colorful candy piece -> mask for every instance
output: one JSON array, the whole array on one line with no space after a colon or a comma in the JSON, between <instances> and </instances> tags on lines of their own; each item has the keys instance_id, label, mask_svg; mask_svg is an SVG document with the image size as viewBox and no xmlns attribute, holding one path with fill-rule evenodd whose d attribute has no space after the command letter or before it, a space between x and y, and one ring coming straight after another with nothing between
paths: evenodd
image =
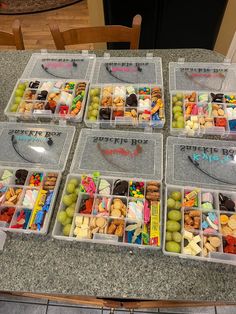
<instances>
[{"instance_id":1,"label":"colorful candy piece","mask_svg":"<svg viewBox=\"0 0 236 314\"><path fill-rule=\"evenodd\" d=\"M129 195L136 198L144 198L144 182L134 182L130 181L129 184Z\"/></svg>"},{"instance_id":2,"label":"colorful candy piece","mask_svg":"<svg viewBox=\"0 0 236 314\"><path fill-rule=\"evenodd\" d=\"M128 213L127 217L134 220L142 220L143 214L144 205L142 201L138 200L136 201L130 201L128 204Z\"/></svg>"}]
</instances>

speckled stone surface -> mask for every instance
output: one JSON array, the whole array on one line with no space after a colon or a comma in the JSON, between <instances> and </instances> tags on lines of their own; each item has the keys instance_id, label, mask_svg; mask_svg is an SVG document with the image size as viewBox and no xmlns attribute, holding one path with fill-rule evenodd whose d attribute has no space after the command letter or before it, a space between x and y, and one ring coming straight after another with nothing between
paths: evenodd
<instances>
[{"instance_id":1,"label":"speckled stone surface","mask_svg":"<svg viewBox=\"0 0 236 314\"><path fill-rule=\"evenodd\" d=\"M53 240L50 236L55 219L60 197L58 198L48 235L43 237L8 234L4 250L0 255L0 290L9 291L28 291L33 292L81 295L117 298L129 298L175 300L200 300L211 301L236 302L236 267L220 264L206 263L165 256L160 252L136 249L131 252L128 248L112 246L98 245L83 243L75 243ZM5 120L3 112L17 79L21 74L30 56L30 52L1 52L0 57L0 106L1 120ZM166 104L168 103L168 62L175 61L181 57L185 57L186 61L217 62L224 60L222 56L214 52L197 49L185 50L155 50L154 55L162 57L163 63ZM59 192L61 194L71 161L75 144L79 134L80 126L77 131L71 153ZM166 105L166 117L167 123L163 132L165 139L168 135L169 109ZM111 51L111 55L126 56L132 53L125 51ZM145 55L146 50L132 52L134 56ZM102 51L98 51L98 55L102 55Z\"/></svg>"}]
</instances>

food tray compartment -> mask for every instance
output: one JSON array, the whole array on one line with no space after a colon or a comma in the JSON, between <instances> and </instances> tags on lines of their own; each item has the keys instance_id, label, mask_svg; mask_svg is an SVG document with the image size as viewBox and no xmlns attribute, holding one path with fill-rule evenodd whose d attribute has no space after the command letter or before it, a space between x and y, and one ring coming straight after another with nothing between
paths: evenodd
<instances>
[{"instance_id":1,"label":"food tray compartment","mask_svg":"<svg viewBox=\"0 0 236 314\"><path fill-rule=\"evenodd\" d=\"M46 234L48 230L49 224L53 209L61 178L61 173L57 171L42 170L30 168L15 168L9 167L7 168L0 168L0 229L6 231L25 233Z\"/></svg>"},{"instance_id":2,"label":"food tray compartment","mask_svg":"<svg viewBox=\"0 0 236 314\"><path fill-rule=\"evenodd\" d=\"M232 264L236 265L236 235L235 231L236 227L234 220L236 220L236 195L235 188L236 184L234 172L235 172L235 161L236 149L234 141L224 141L192 138L168 137L166 149L166 179L164 231L163 238L164 239L163 250L165 254L201 260Z\"/></svg>"},{"instance_id":3,"label":"food tray compartment","mask_svg":"<svg viewBox=\"0 0 236 314\"><path fill-rule=\"evenodd\" d=\"M27 120L57 121L68 120L78 122L82 121L88 86L88 81L84 80L62 79L49 79L27 78L18 80L12 94L7 106L4 112L11 121L22 120Z\"/></svg>"},{"instance_id":4,"label":"food tray compartment","mask_svg":"<svg viewBox=\"0 0 236 314\"><path fill-rule=\"evenodd\" d=\"M219 135L223 137L235 137L236 111L235 107L236 101L236 93L235 89L236 79L236 65L227 63L205 63L171 62L169 65L170 112L171 116L170 126L171 134L184 136L199 137L203 136L204 134Z\"/></svg>"},{"instance_id":5,"label":"food tray compartment","mask_svg":"<svg viewBox=\"0 0 236 314\"><path fill-rule=\"evenodd\" d=\"M163 136L159 133L147 134L143 132L128 132L113 130L100 130L82 129L80 134L68 177L64 189L57 217L53 231L53 237L63 240L76 240L124 245L135 247L151 247L160 248L161 242L160 228L161 224L161 204L162 200L161 185L163 176L162 169ZM148 240L151 230L151 241Z\"/></svg>"},{"instance_id":6,"label":"food tray compartment","mask_svg":"<svg viewBox=\"0 0 236 314\"><path fill-rule=\"evenodd\" d=\"M112 57L108 54L104 54L104 58L96 58L93 75L91 82L84 120L88 127L98 127L107 128L121 125L132 126L138 128L163 128L165 121L165 115L164 94L162 68L162 63L161 58L157 58L148 53L145 57Z\"/></svg>"},{"instance_id":7,"label":"food tray compartment","mask_svg":"<svg viewBox=\"0 0 236 314\"><path fill-rule=\"evenodd\" d=\"M171 94L171 134L175 135L179 135L197 137L203 136L205 134L219 135L223 137L233 136L236 135L236 92L218 93L207 92L199 91L200 92L192 91L173 91Z\"/></svg>"},{"instance_id":8,"label":"food tray compartment","mask_svg":"<svg viewBox=\"0 0 236 314\"><path fill-rule=\"evenodd\" d=\"M163 249L164 254L206 261L224 263L236 265L236 192L195 187L181 186L175 186L167 185L165 197L165 216L164 220Z\"/></svg>"},{"instance_id":9,"label":"food tray compartment","mask_svg":"<svg viewBox=\"0 0 236 314\"><path fill-rule=\"evenodd\" d=\"M53 230L53 237L61 240L78 241L85 241L93 243L99 243L119 245L134 247L160 249L161 245L161 201L162 191L161 182L154 180L145 180L138 178L111 177L101 176L96 172L94 175L82 176L75 174L69 174L62 194L62 198Z\"/></svg>"},{"instance_id":10,"label":"food tray compartment","mask_svg":"<svg viewBox=\"0 0 236 314\"><path fill-rule=\"evenodd\" d=\"M91 84L86 108L84 120L88 127L95 127L99 126L104 127L114 127L120 125L129 125L138 128L154 127L155 128L163 128L165 121L165 111L164 102L163 87L155 85L141 85L135 84L131 85L123 84L111 84L103 85L93 85Z\"/></svg>"},{"instance_id":11,"label":"food tray compartment","mask_svg":"<svg viewBox=\"0 0 236 314\"><path fill-rule=\"evenodd\" d=\"M29 233L46 234L48 229L50 220L59 186L62 171L64 171L75 131L73 126L40 125L7 123L0 123L0 143L3 148L0 152L0 228L6 231Z\"/></svg>"}]
</instances>

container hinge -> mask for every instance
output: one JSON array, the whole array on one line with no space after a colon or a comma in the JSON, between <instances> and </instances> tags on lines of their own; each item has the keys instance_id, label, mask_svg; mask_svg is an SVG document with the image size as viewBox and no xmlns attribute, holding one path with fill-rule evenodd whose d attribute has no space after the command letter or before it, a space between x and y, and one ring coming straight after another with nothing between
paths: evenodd
<instances>
[{"instance_id":1,"label":"container hinge","mask_svg":"<svg viewBox=\"0 0 236 314\"><path fill-rule=\"evenodd\" d=\"M104 53L104 59L110 59L110 53Z\"/></svg>"},{"instance_id":2,"label":"container hinge","mask_svg":"<svg viewBox=\"0 0 236 314\"><path fill-rule=\"evenodd\" d=\"M100 123L93 123L92 125L92 129L100 129Z\"/></svg>"},{"instance_id":3,"label":"container hinge","mask_svg":"<svg viewBox=\"0 0 236 314\"><path fill-rule=\"evenodd\" d=\"M145 126L144 131L144 133L153 133L153 127L151 126Z\"/></svg>"},{"instance_id":4,"label":"container hinge","mask_svg":"<svg viewBox=\"0 0 236 314\"><path fill-rule=\"evenodd\" d=\"M225 58L223 62L224 65L230 65L232 60L228 58Z\"/></svg>"},{"instance_id":5,"label":"container hinge","mask_svg":"<svg viewBox=\"0 0 236 314\"><path fill-rule=\"evenodd\" d=\"M2 251L4 247L7 235L5 234L7 233L1 230L0 231L0 251Z\"/></svg>"},{"instance_id":6,"label":"container hinge","mask_svg":"<svg viewBox=\"0 0 236 314\"><path fill-rule=\"evenodd\" d=\"M66 126L67 125L67 121L65 119L61 119L60 121L59 119L59 125L62 126Z\"/></svg>"},{"instance_id":7,"label":"container hinge","mask_svg":"<svg viewBox=\"0 0 236 314\"><path fill-rule=\"evenodd\" d=\"M8 117L9 122L16 122L17 121L16 117Z\"/></svg>"},{"instance_id":8,"label":"container hinge","mask_svg":"<svg viewBox=\"0 0 236 314\"><path fill-rule=\"evenodd\" d=\"M88 50L82 50L82 55L84 56L88 56Z\"/></svg>"},{"instance_id":9,"label":"container hinge","mask_svg":"<svg viewBox=\"0 0 236 314\"><path fill-rule=\"evenodd\" d=\"M42 49L40 50L41 54L44 54L42 55L48 54L48 53L47 49Z\"/></svg>"},{"instance_id":10,"label":"container hinge","mask_svg":"<svg viewBox=\"0 0 236 314\"><path fill-rule=\"evenodd\" d=\"M146 53L146 59L153 59L153 53L152 52L150 53Z\"/></svg>"},{"instance_id":11,"label":"container hinge","mask_svg":"<svg viewBox=\"0 0 236 314\"><path fill-rule=\"evenodd\" d=\"M183 64L185 62L185 58L178 58L178 64Z\"/></svg>"}]
</instances>

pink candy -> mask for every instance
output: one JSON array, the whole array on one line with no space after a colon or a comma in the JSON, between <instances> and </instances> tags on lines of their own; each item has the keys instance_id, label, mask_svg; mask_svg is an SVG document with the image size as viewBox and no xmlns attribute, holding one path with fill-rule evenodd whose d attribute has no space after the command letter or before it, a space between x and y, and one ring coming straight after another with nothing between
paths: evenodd
<instances>
[{"instance_id":1,"label":"pink candy","mask_svg":"<svg viewBox=\"0 0 236 314\"><path fill-rule=\"evenodd\" d=\"M81 182L83 187L87 193L91 193L92 194L96 192L96 186L92 178L91 177L87 177L81 180L83 181Z\"/></svg>"}]
</instances>

